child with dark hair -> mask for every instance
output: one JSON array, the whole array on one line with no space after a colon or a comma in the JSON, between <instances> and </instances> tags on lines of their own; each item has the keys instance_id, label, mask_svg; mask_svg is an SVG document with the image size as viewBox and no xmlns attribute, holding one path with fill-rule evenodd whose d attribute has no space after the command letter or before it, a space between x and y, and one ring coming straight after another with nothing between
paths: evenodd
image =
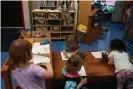
<instances>
[{"instance_id":1,"label":"child with dark hair","mask_svg":"<svg viewBox=\"0 0 133 89\"><path fill-rule=\"evenodd\" d=\"M82 64L83 66L83 61L80 56L76 55L72 55L68 60L65 67L63 67L62 72L65 77L66 77L66 81L65 88L63 89L80 89L84 86L83 85L87 83L87 79L85 78L81 78L80 80L80 75L77 73L80 71ZM83 89L87 89L89 88L85 88Z\"/></svg>"},{"instance_id":2,"label":"child with dark hair","mask_svg":"<svg viewBox=\"0 0 133 89\"><path fill-rule=\"evenodd\" d=\"M46 67L46 69L43 68L38 65L36 65L28 62L32 59L32 54L31 49L32 51L32 45L29 41L21 39L17 40L14 40L10 46L9 51L9 63L11 70L12 68L12 73L14 78L22 89L46 89L45 82L46 82L45 79L49 79L53 77L53 70L51 64L43 64L44 67Z\"/></svg>"},{"instance_id":3,"label":"child with dark hair","mask_svg":"<svg viewBox=\"0 0 133 89\"><path fill-rule=\"evenodd\" d=\"M109 55L109 59L108 64L113 65L114 63L115 68L115 72L117 76L117 89L123 89L124 85L125 85L125 83L127 88L125 89L133 89L133 66L130 62L129 59L129 55L125 52L126 50L125 45L123 41L118 39L113 39L115 40L111 40L110 47L110 49L111 51Z\"/></svg>"}]
</instances>

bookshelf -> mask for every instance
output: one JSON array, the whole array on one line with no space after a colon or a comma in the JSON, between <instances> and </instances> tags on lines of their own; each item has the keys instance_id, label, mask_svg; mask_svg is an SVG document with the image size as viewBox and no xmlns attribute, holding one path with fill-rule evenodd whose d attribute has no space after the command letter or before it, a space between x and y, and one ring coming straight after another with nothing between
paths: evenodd
<instances>
[{"instance_id":1,"label":"bookshelf","mask_svg":"<svg viewBox=\"0 0 133 89\"><path fill-rule=\"evenodd\" d=\"M61 11L57 10L43 9L34 9L32 12L32 28L34 31L38 30L49 31L51 34L51 39L65 39L66 36L70 34L73 34L75 25L75 10L69 10L66 12Z\"/></svg>"}]
</instances>

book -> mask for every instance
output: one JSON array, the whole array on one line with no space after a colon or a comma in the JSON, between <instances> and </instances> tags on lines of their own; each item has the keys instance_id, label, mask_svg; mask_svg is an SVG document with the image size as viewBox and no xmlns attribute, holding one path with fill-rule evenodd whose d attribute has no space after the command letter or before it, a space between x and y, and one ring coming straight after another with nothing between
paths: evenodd
<instances>
[{"instance_id":1,"label":"book","mask_svg":"<svg viewBox=\"0 0 133 89\"><path fill-rule=\"evenodd\" d=\"M50 53L50 51L49 44L41 45L40 42L35 42L34 44L33 42L32 49L32 53L35 54L41 54Z\"/></svg>"},{"instance_id":2,"label":"book","mask_svg":"<svg viewBox=\"0 0 133 89\"><path fill-rule=\"evenodd\" d=\"M49 63L50 62L50 58L40 55L33 55L32 60L29 62L33 62L35 64L45 63Z\"/></svg>"}]
</instances>

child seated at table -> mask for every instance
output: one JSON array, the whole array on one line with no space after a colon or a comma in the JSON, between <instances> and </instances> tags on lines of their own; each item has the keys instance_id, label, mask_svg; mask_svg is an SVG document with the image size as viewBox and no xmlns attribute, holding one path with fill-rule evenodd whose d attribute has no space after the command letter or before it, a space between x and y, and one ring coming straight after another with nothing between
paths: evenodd
<instances>
[{"instance_id":1,"label":"child seated at table","mask_svg":"<svg viewBox=\"0 0 133 89\"><path fill-rule=\"evenodd\" d=\"M72 55L68 60L66 66L63 67L62 70L63 75L66 77L66 83L64 89L81 89L82 86L82 89L89 89L85 87L83 87L83 85L87 83L87 79L86 78L82 78L80 79L81 76L77 73L80 71L82 64L83 66L83 61L80 56L76 55Z\"/></svg>"},{"instance_id":2,"label":"child seated at table","mask_svg":"<svg viewBox=\"0 0 133 89\"><path fill-rule=\"evenodd\" d=\"M125 45L123 41L118 39L115 39L111 41L110 47L111 51L109 55L109 59L108 64L113 65L114 63L115 68L115 72L117 75L117 89L123 89L124 85L125 85L125 83L127 88L125 89L133 89L133 66L130 62L129 59L129 55L125 52L126 50Z\"/></svg>"},{"instance_id":3,"label":"child seated at table","mask_svg":"<svg viewBox=\"0 0 133 89\"><path fill-rule=\"evenodd\" d=\"M14 40L10 46L9 51L9 63L11 70L12 68L12 73L14 78L19 85L22 89L46 89L45 82L47 81L44 79L51 79L53 76L53 71L52 67L50 63L48 64L43 64L43 65L46 69L43 68L38 65L36 65L28 62L32 59L32 54L31 49L32 51L32 45L29 41L21 39L17 39L19 40Z\"/></svg>"},{"instance_id":4,"label":"child seated at table","mask_svg":"<svg viewBox=\"0 0 133 89\"><path fill-rule=\"evenodd\" d=\"M63 53L64 55L68 60L69 56L68 57L67 52L71 53L73 55L78 54L82 57L84 57L84 54L80 51L80 47L78 39L78 34L75 32L74 34L67 36L65 42L63 46Z\"/></svg>"}]
</instances>

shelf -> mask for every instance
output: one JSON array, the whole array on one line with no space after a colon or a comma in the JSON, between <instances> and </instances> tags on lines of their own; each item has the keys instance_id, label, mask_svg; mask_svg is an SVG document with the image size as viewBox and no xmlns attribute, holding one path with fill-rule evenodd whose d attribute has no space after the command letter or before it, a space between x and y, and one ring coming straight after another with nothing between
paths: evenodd
<instances>
[{"instance_id":1,"label":"shelf","mask_svg":"<svg viewBox=\"0 0 133 89\"><path fill-rule=\"evenodd\" d=\"M75 26L73 25L62 25L62 27L64 27L67 26L65 27L71 26Z\"/></svg>"},{"instance_id":2,"label":"shelf","mask_svg":"<svg viewBox=\"0 0 133 89\"><path fill-rule=\"evenodd\" d=\"M62 20L60 19L46 19L49 20Z\"/></svg>"},{"instance_id":3,"label":"shelf","mask_svg":"<svg viewBox=\"0 0 133 89\"><path fill-rule=\"evenodd\" d=\"M61 33L61 37L62 39L66 39L67 36L72 34L74 33Z\"/></svg>"},{"instance_id":4,"label":"shelf","mask_svg":"<svg viewBox=\"0 0 133 89\"><path fill-rule=\"evenodd\" d=\"M54 39L61 39L60 35L58 34L53 34L55 35L51 34L51 38Z\"/></svg>"},{"instance_id":5,"label":"shelf","mask_svg":"<svg viewBox=\"0 0 133 89\"><path fill-rule=\"evenodd\" d=\"M61 40L63 38L58 38L54 37L56 38L52 37L51 39L54 40Z\"/></svg>"},{"instance_id":6,"label":"shelf","mask_svg":"<svg viewBox=\"0 0 133 89\"><path fill-rule=\"evenodd\" d=\"M33 18L33 20L48 20L45 18Z\"/></svg>"},{"instance_id":7,"label":"shelf","mask_svg":"<svg viewBox=\"0 0 133 89\"><path fill-rule=\"evenodd\" d=\"M73 30L61 30L61 33L73 33Z\"/></svg>"},{"instance_id":8,"label":"shelf","mask_svg":"<svg viewBox=\"0 0 133 89\"><path fill-rule=\"evenodd\" d=\"M75 10L69 10L67 11L63 11L63 13L75 13Z\"/></svg>"},{"instance_id":9,"label":"shelf","mask_svg":"<svg viewBox=\"0 0 133 89\"><path fill-rule=\"evenodd\" d=\"M60 34L61 31L49 31L52 33Z\"/></svg>"},{"instance_id":10,"label":"shelf","mask_svg":"<svg viewBox=\"0 0 133 89\"><path fill-rule=\"evenodd\" d=\"M59 7L57 6L44 6L44 8L47 7Z\"/></svg>"},{"instance_id":11,"label":"shelf","mask_svg":"<svg viewBox=\"0 0 133 89\"><path fill-rule=\"evenodd\" d=\"M47 25L48 27L52 27L50 26L55 27L62 27L59 25Z\"/></svg>"},{"instance_id":12,"label":"shelf","mask_svg":"<svg viewBox=\"0 0 133 89\"><path fill-rule=\"evenodd\" d=\"M32 25L36 27L37 26L49 26L47 25Z\"/></svg>"},{"instance_id":13,"label":"shelf","mask_svg":"<svg viewBox=\"0 0 133 89\"><path fill-rule=\"evenodd\" d=\"M75 19L61 19L64 20L71 21Z\"/></svg>"},{"instance_id":14,"label":"shelf","mask_svg":"<svg viewBox=\"0 0 133 89\"><path fill-rule=\"evenodd\" d=\"M40 12L38 13L44 13L45 12L46 14L47 10L48 9L35 9L31 12L36 13Z\"/></svg>"},{"instance_id":15,"label":"shelf","mask_svg":"<svg viewBox=\"0 0 133 89\"><path fill-rule=\"evenodd\" d=\"M42 30L47 29L51 34L51 39L61 40L62 39L66 39L66 35L67 36L74 33L75 19L75 10L70 10L65 12L57 10L44 9L42 10L37 9L32 11L33 16L32 19L33 25L32 25L35 30Z\"/></svg>"},{"instance_id":16,"label":"shelf","mask_svg":"<svg viewBox=\"0 0 133 89\"><path fill-rule=\"evenodd\" d=\"M42 18L33 18L33 20L63 20L61 19L54 19Z\"/></svg>"}]
</instances>

